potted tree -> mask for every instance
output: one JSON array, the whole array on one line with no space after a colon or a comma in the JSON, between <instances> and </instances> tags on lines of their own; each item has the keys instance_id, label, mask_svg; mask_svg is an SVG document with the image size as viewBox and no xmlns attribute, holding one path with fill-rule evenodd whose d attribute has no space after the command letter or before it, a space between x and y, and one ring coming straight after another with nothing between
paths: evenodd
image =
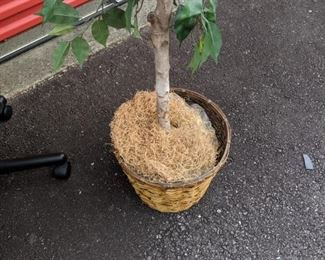
<instances>
[{"instance_id":1,"label":"potted tree","mask_svg":"<svg viewBox=\"0 0 325 260\"><path fill-rule=\"evenodd\" d=\"M169 72L170 68L169 57L170 27L176 34L177 39L181 42L188 37L193 30L199 31L199 35L189 67L194 73L209 57L217 61L221 46L221 34L216 22L216 0L186 0L181 4L171 0L156 0L156 9L148 14L147 19L151 26L151 41L154 52L155 74L155 92L141 91L136 93L133 99L126 102L118 108L111 123L111 136L115 155L136 192L145 203L151 207L162 212L175 212L186 210L199 201L206 191L211 181L225 163L228 156L230 143L230 129L228 121L220 108L210 100L195 92L178 88L170 90ZM96 41L105 46L111 27L118 29L126 28L134 37L140 37L137 15L142 6L144 0L128 0L126 10L115 7L103 13L91 23L92 35ZM44 6L40 13L45 23L53 23L54 27L50 34L61 35L71 32L79 17L78 11L66 4L61 0L44 0ZM53 54L53 66L56 71L61 67L70 49L81 65L87 58L91 49L82 33L69 41L59 43ZM173 7L177 8L175 18L171 20Z\"/></svg>"}]
</instances>

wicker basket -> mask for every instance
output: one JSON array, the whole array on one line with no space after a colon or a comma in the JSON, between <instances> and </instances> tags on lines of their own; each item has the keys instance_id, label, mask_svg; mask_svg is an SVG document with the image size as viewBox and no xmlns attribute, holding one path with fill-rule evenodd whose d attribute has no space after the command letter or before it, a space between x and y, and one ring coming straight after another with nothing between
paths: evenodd
<instances>
[{"instance_id":1,"label":"wicker basket","mask_svg":"<svg viewBox=\"0 0 325 260\"><path fill-rule=\"evenodd\" d=\"M210 171L201 175L200 177L185 183L173 183L169 185L164 183L155 183L146 181L130 167L132 166L126 165L115 149L116 156L124 172L127 176L130 182L141 199L145 203L150 207L161 212L179 212L188 209L195 204L202 198L209 186L212 180L223 166L227 159L229 152L231 137L231 130L227 118L219 107L213 102L202 95L192 91L179 88L176 88L172 90L189 102L198 104L204 108L218 135L218 139L221 144L220 158L216 158L216 166Z\"/></svg>"}]
</instances>

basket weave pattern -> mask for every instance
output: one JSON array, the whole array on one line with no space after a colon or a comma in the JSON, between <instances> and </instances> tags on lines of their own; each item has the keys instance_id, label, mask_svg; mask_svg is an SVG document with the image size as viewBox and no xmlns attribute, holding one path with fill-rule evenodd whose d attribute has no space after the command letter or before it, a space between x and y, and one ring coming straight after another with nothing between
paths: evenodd
<instances>
[{"instance_id":1,"label":"basket weave pattern","mask_svg":"<svg viewBox=\"0 0 325 260\"><path fill-rule=\"evenodd\" d=\"M188 209L199 201L203 196L207 190L212 180L224 165L228 157L231 138L231 130L227 118L219 107L214 103L203 96L193 91L178 88L172 90L177 94L189 102L193 102L198 104L204 108L218 135L218 139L221 145L220 153L220 157L216 159L216 166L210 171L201 175L198 179L185 183L177 183L169 185L156 183L151 183L141 178L130 166L126 165L118 154L118 151L115 151L116 156L123 170L136 192L145 204L152 208L161 212L179 212Z\"/></svg>"}]
</instances>

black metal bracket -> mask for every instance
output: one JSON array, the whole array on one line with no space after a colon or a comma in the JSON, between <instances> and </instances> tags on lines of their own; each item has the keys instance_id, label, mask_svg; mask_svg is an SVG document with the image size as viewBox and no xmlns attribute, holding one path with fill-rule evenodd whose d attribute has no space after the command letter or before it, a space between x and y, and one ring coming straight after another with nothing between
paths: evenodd
<instances>
[{"instance_id":1,"label":"black metal bracket","mask_svg":"<svg viewBox=\"0 0 325 260\"><path fill-rule=\"evenodd\" d=\"M0 174L7 174L13 172L31 169L43 167L54 167L52 174L54 178L61 179L69 179L71 172L71 165L67 158L65 154L61 153L55 153L57 154L52 154L36 156L26 158L16 159L0 160ZM0 96L0 123L7 121L11 118L12 114L12 107L9 105L7 105L7 101L5 97Z\"/></svg>"}]
</instances>

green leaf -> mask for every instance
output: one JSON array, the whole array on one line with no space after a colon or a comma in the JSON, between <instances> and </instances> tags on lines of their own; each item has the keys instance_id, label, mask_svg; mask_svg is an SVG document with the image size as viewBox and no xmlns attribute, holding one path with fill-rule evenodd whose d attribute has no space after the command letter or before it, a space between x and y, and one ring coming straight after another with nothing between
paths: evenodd
<instances>
[{"instance_id":1,"label":"green leaf","mask_svg":"<svg viewBox=\"0 0 325 260\"><path fill-rule=\"evenodd\" d=\"M78 21L79 17L79 12L68 4L58 2L53 8L53 12L52 16L48 19L49 22L57 24L73 24Z\"/></svg>"},{"instance_id":2,"label":"green leaf","mask_svg":"<svg viewBox=\"0 0 325 260\"><path fill-rule=\"evenodd\" d=\"M216 12L217 0L185 0L184 5L179 5L176 14L174 26L174 30L176 34L178 40L181 42L187 37L199 22L200 22L202 34L199 40L194 49L193 55L190 62L188 66L192 69L192 72L194 72L201 67L202 64L207 61L209 57L213 58L216 62L220 51L222 43L221 33L216 23Z\"/></svg>"},{"instance_id":3,"label":"green leaf","mask_svg":"<svg viewBox=\"0 0 325 260\"><path fill-rule=\"evenodd\" d=\"M62 65L67 54L68 54L70 47L70 43L68 42L60 42L54 51L53 56L52 63L54 70L58 70Z\"/></svg>"},{"instance_id":4,"label":"green leaf","mask_svg":"<svg viewBox=\"0 0 325 260\"><path fill-rule=\"evenodd\" d=\"M178 9L182 9L180 11L178 10L176 11L179 11L178 17L179 20L182 20L187 19L191 17L200 15L202 13L203 7L202 0L186 0L183 5L179 5Z\"/></svg>"},{"instance_id":5,"label":"green leaf","mask_svg":"<svg viewBox=\"0 0 325 260\"><path fill-rule=\"evenodd\" d=\"M138 25L138 20L136 16L135 15L134 22L134 29L132 35L133 37L137 38L141 38L141 37Z\"/></svg>"},{"instance_id":6,"label":"green leaf","mask_svg":"<svg viewBox=\"0 0 325 260\"><path fill-rule=\"evenodd\" d=\"M83 64L84 62L87 58L89 54L90 50L89 44L88 44L86 40L78 36L79 37L74 38L71 45L72 45L72 51L79 63L79 64Z\"/></svg>"},{"instance_id":7,"label":"green leaf","mask_svg":"<svg viewBox=\"0 0 325 260\"><path fill-rule=\"evenodd\" d=\"M130 32L131 32L132 24L132 15L134 6L137 4L138 0L128 0L127 9L126 7L125 15L126 25L126 29Z\"/></svg>"},{"instance_id":8,"label":"green leaf","mask_svg":"<svg viewBox=\"0 0 325 260\"><path fill-rule=\"evenodd\" d=\"M179 5L177 9L176 14L174 26L174 30L176 34L178 40L182 43L183 40L187 37L197 24L199 15L203 12L203 1L201 0L186 0L183 5Z\"/></svg>"},{"instance_id":9,"label":"green leaf","mask_svg":"<svg viewBox=\"0 0 325 260\"><path fill-rule=\"evenodd\" d=\"M200 39L196 46L194 50L194 53L189 65L189 66L192 70L192 74L193 73L198 69L199 69L204 62L208 59L211 53L212 49L211 39L209 34L204 34Z\"/></svg>"},{"instance_id":10,"label":"green leaf","mask_svg":"<svg viewBox=\"0 0 325 260\"><path fill-rule=\"evenodd\" d=\"M117 29L125 28L126 26L126 20L125 11L116 7L107 11L103 16L103 18L107 25Z\"/></svg>"},{"instance_id":11,"label":"green leaf","mask_svg":"<svg viewBox=\"0 0 325 260\"><path fill-rule=\"evenodd\" d=\"M205 33L203 36L203 43L201 51L201 62L200 66L206 61L207 61L209 57L212 57L212 53L214 52L212 40L209 34Z\"/></svg>"},{"instance_id":12,"label":"green leaf","mask_svg":"<svg viewBox=\"0 0 325 260\"><path fill-rule=\"evenodd\" d=\"M201 37L194 50L194 53L189 65L193 72L200 68L203 63L210 57L217 61L217 59L219 55L222 43L221 34L220 30L219 29L215 23L207 22L204 27L204 29L203 36Z\"/></svg>"},{"instance_id":13,"label":"green leaf","mask_svg":"<svg viewBox=\"0 0 325 260\"><path fill-rule=\"evenodd\" d=\"M217 0L209 0L208 3L208 7L209 9L214 11L215 13L217 5Z\"/></svg>"},{"instance_id":14,"label":"green leaf","mask_svg":"<svg viewBox=\"0 0 325 260\"><path fill-rule=\"evenodd\" d=\"M209 58L211 50L211 40L209 39L209 35L205 34L204 34L202 38L201 37L195 48L193 57L192 58L190 62L189 66L192 70L192 74L193 73L198 69L199 69L204 62Z\"/></svg>"},{"instance_id":15,"label":"green leaf","mask_svg":"<svg viewBox=\"0 0 325 260\"><path fill-rule=\"evenodd\" d=\"M199 68L202 62L201 51L201 46L203 42L201 38L197 44L194 49L194 53L192 58L188 66L190 68L191 68L193 74L198 68Z\"/></svg>"},{"instance_id":16,"label":"green leaf","mask_svg":"<svg viewBox=\"0 0 325 260\"><path fill-rule=\"evenodd\" d=\"M209 11L211 10L206 9L204 13L204 15L208 21L215 23L216 21L216 13L214 12Z\"/></svg>"},{"instance_id":17,"label":"green leaf","mask_svg":"<svg viewBox=\"0 0 325 260\"><path fill-rule=\"evenodd\" d=\"M219 55L222 44L222 39L221 32L217 25L215 23L209 22L206 25L208 31L206 33L207 41L210 41L209 46L211 46L210 53L210 55L216 62Z\"/></svg>"},{"instance_id":18,"label":"green leaf","mask_svg":"<svg viewBox=\"0 0 325 260\"><path fill-rule=\"evenodd\" d=\"M193 16L201 14L203 7L203 0L186 0L184 4L185 8L186 6L188 16Z\"/></svg>"},{"instance_id":19,"label":"green leaf","mask_svg":"<svg viewBox=\"0 0 325 260\"><path fill-rule=\"evenodd\" d=\"M215 23L216 21L216 9L217 1L215 0L209 0L207 4L207 6L204 10L204 15L207 19L208 21L213 22Z\"/></svg>"},{"instance_id":20,"label":"green leaf","mask_svg":"<svg viewBox=\"0 0 325 260\"><path fill-rule=\"evenodd\" d=\"M54 9L54 7L58 2L62 2L62 0L44 0L43 6L42 10L38 13L36 14L43 17L43 21L44 23L48 22L48 20L52 17Z\"/></svg>"},{"instance_id":21,"label":"green leaf","mask_svg":"<svg viewBox=\"0 0 325 260\"><path fill-rule=\"evenodd\" d=\"M187 11L185 6L180 5L177 10L175 18L174 29L177 39L181 42L187 37L194 28L196 26L198 19L198 15L194 16L187 16Z\"/></svg>"},{"instance_id":22,"label":"green leaf","mask_svg":"<svg viewBox=\"0 0 325 260\"><path fill-rule=\"evenodd\" d=\"M55 26L49 33L51 35L60 36L58 35L63 35L70 32L74 29L74 26L73 25L69 25L63 24L64 25L59 24Z\"/></svg>"},{"instance_id":23,"label":"green leaf","mask_svg":"<svg viewBox=\"0 0 325 260\"><path fill-rule=\"evenodd\" d=\"M91 28L92 34L93 36L96 41L106 47L106 42L109 35L109 33L107 25L104 20L96 20L92 25L92 30Z\"/></svg>"}]
</instances>

